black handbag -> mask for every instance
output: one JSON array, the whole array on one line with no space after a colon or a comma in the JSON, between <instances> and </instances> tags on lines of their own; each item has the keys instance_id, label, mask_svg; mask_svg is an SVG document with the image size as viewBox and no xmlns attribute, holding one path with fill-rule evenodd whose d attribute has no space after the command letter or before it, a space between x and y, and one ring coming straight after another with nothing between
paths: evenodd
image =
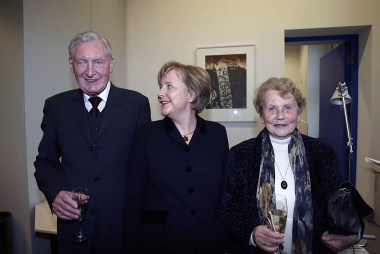
<instances>
[{"instance_id":1,"label":"black handbag","mask_svg":"<svg viewBox=\"0 0 380 254\"><path fill-rule=\"evenodd\" d=\"M341 235L358 235L362 236L364 228L364 222L363 218L373 213L373 209L364 201L360 194L353 185L349 182L343 182L335 192L329 197L328 202L329 228L329 233Z\"/></svg>"}]
</instances>

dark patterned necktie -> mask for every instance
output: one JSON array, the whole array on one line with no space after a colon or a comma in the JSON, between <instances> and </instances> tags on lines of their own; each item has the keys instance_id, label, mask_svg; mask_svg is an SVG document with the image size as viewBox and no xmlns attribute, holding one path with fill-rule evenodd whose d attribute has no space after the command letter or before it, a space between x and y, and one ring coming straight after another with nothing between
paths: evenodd
<instances>
[{"instance_id":1,"label":"dark patterned necktie","mask_svg":"<svg viewBox=\"0 0 380 254\"><path fill-rule=\"evenodd\" d=\"M90 97L89 100L92 105L92 107L90 111L89 112L92 118L95 119L99 116L100 112L98 108L98 106L102 100L100 97L96 96L92 97Z\"/></svg>"}]
</instances>

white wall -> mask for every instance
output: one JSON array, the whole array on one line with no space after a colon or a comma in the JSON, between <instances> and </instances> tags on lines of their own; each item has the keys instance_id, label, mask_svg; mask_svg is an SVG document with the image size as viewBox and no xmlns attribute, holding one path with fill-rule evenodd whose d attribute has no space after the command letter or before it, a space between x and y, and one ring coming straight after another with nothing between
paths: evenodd
<instances>
[{"instance_id":1,"label":"white wall","mask_svg":"<svg viewBox=\"0 0 380 254\"><path fill-rule=\"evenodd\" d=\"M306 98L307 102L309 101L308 94L308 85L306 77L307 77L307 64L304 62L307 61L307 50L303 49L308 47L306 46L285 46L285 67L284 76L290 78L297 86L300 90L303 96ZM310 117L308 114L308 108L306 107L303 111L301 115L301 121L297 126L300 132L307 135L310 129L308 125L302 121L308 122Z\"/></svg>"},{"instance_id":2,"label":"white wall","mask_svg":"<svg viewBox=\"0 0 380 254\"><path fill-rule=\"evenodd\" d=\"M15 253L30 253L30 224L28 208L28 177L26 169L26 149L24 101L23 72L24 67L23 62L23 55L22 0L16 0L14 1L0 1L0 99L0 186L0 211L7 211L12 213L11 221L14 243L24 243L21 245L14 244Z\"/></svg>"},{"instance_id":3,"label":"white wall","mask_svg":"<svg viewBox=\"0 0 380 254\"><path fill-rule=\"evenodd\" d=\"M374 110L380 108L380 100L376 100L376 94L380 94L380 86L377 81L380 77L380 48L371 46L380 44L379 17L380 2L376 0L370 0L359 2L355 0L324 0L302 1L293 0L283 1L269 0L265 1L255 0L241 0L231 1L209 0L178 1L170 0L153 1L145 0L127 1L127 79L128 87L139 91L149 96L152 108L152 115L154 119L160 119L159 108L156 99L157 87L156 76L159 69L166 60L174 59L184 63L195 64L195 51L197 47L214 46L255 44L255 84L258 85L271 76L283 76L285 72L284 59L284 35L286 30L301 30L314 29L323 34L324 29L334 32L335 28L372 25L372 30L361 30L360 36L361 44L359 75L359 119L357 175L357 187L369 203L373 206L373 181L374 177L369 165L364 163L364 156L371 156L375 158L380 158L380 149L377 148L380 142L380 138L376 131L380 128L379 114L375 114ZM226 124L231 146L257 134L262 128L261 123L249 124Z\"/></svg>"},{"instance_id":4,"label":"white wall","mask_svg":"<svg viewBox=\"0 0 380 254\"><path fill-rule=\"evenodd\" d=\"M380 45L380 23L379 16L380 2L376 0L359 1L355 0L313 0L309 1L245 0L228 1L224 0L193 1L155 0L87 0L81 1L18 0L0 2L0 49L1 53L0 114L1 143L0 148L0 209L9 210L13 214L15 245L15 254L48 252L48 242L35 238L33 230L33 206L43 198L35 183L33 162L42 133L39 127L42 117L43 100L52 95L76 87L68 66L66 49L68 42L75 33L92 28L108 36L115 50L116 64L112 81L123 87L126 79L127 87L146 94L151 102L153 119L161 119L156 99L157 87L156 76L159 69L166 60L174 59L184 63L195 63L195 51L196 47L255 44L255 85L259 84L270 77L284 75L284 30L372 25L372 29L363 30L360 35L359 96L358 168L357 182L358 188L369 203L373 204L373 176L368 165L364 163L364 156L380 158L379 139L377 132L380 128L379 115L376 111L380 106L377 96L380 92L380 49L373 45ZM256 135L262 128L261 124L245 123L227 123L230 146Z\"/></svg>"},{"instance_id":5,"label":"white wall","mask_svg":"<svg viewBox=\"0 0 380 254\"><path fill-rule=\"evenodd\" d=\"M37 253L50 253L50 244L48 240L34 235L34 205L44 199L43 195L38 189L33 175L35 170L33 165L42 133L39 127L42 119L42 111L44 100L51 95L78 87L69 69L67 47L70 40L76 33L91 29L98 31L109 39L114 49L114 55L116 63L112 80L117 84L125 87L125 72L126 64L125 51L126 25L125 14L125 0L88 0L82 1L68 0L64 1L32 0L1 1L0 8L0 50L1 54L0 63L1 82L0 87L1 94L0 107L1 150L0 155L0 210L10 211L12 215L14 246L14 254Z\"/></svg>"},{"instance_id":6,"label":"white wall","mask_svg":"<svg viewBox=\"0 0 380 254\"><path fill-rule=\"evenodd\" d=\"M307 46L308 50L308 82L308 109L309 107L308 115L309 135L315 137L319 137L319 118L320 114L319 110L320 102L319 104L320 86L320 58L327 53L333 49L331 45L313 45Z\"/></svg>"},{"instance_id":7,"label":"white wall","mask_svg":"<svg viewBox=\"0 0 380 254\"><path fill-rule=\"evenodd\" d=\"M300 89L302 93L306 98L307 106L300 118L307 123L301 121L298 125L298 127L302 133L306 134L312 137L319 137L319 85L320 73L319 66L321 57L331 51L334 47L330 44L319 45L301 45L285 46L285 76L292 79Z\"/></svg>"}]
</instances>

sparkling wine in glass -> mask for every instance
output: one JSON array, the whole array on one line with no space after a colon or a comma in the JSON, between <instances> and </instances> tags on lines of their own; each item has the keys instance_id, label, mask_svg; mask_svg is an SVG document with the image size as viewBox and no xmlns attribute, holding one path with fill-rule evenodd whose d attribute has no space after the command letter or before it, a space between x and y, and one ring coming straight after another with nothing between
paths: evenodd
<instances>
[{"instance_id":1,"label":"sparkling wine in glass","mask_svg":"<svg viewBox=\"0 0 380 254\"><path fill-rule=\"evenodd\" d=\"M283 234L285 233L286 224L287 216L287 201L285 196L283 195L277 194L273 194L268 197L268 209L269 217L273 230L278 233ZM283 251L283 247L282 244L280 244L278 250L274 253L277 254L287 254Z\"/></svg>"},{"instance_id":2,"label":"sparkling wine in glass","mask_svg":"<svg viewBox=\"0 0 380 254\"><path fill-rule=\"evenodd\" d=\"M87 233L83 233L82 229L82 225L81 225L86 213L87 209L87 205L89 198L87 191L87 188L83 187L76 187L78 188L74 188L71 192L71 198L78 204L78 208L80 212L80 214L78 218L79 226L79 231L73 235L72 236L72 241L78 243L84 242L88 240L88 235Z\"/></svg>"}]
</instances>

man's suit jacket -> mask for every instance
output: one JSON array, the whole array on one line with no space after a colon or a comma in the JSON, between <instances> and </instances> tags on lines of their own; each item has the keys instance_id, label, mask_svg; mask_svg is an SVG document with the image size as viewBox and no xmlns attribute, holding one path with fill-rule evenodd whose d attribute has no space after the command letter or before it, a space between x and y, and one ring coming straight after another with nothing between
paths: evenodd
<instances>
[{"instance_id":1,"label":"man's suit jacket","mask_svg":"<svg viewBox=\"0 0 380 254\"><path fill-rule=\"evenodd\" d=\"M71 241L71 235L79 229L77 221L69 222L58 219L58 242L60 253L121 253L124 212L124 204L126 187L127 167L131 148L136 132L140 125L150 121L150 110L148 98L136 92L111 86L105 107L94 123L84 105L83 92L78 89L56 95L46 100L44 108L44 115L41 126L43 133L35 163L35 178L40 189L45 195L50 205L59 191L65 190L69 191L75 187L87 187L90 196L87 213L83 225L83 230L91 236L84 245L74 246Z\"/></svg>"},{"instance_id":2,"label":"man's suit jacket","mask_svg":"<svg viewBox=\"0 0 380 254\"><path fill-rule=\"evenodd\" d=\"M253 228L262 223L259 217L256 194L259 176L262 150L262 133L268 130L264 129L257 137L244 141L230 149L227 170L227 180L219 214L238 243L237 248L233 253L266 253L260 249L249 245L249 241ZM308 136L302 135L308 165L310 173L313 213L313 253L323 253L325 254L334 253L322 244L321 240L321 236L324 231L328 230L328 218L326 213L327 201L330 193L338 188L341 181L337 156L335 152L331 147L320 140Z\"/></svg>"},{"instance_id":3,"label":"man's suit jacket","mask_svg":"<svg viewBox=\"0 0 380 254\"><path fill-rule=\"evenodd\" d=\"M229 239L225 227L216 216L216 210L220 201L221 190L225 173L225 166L228 153L228 142L225 128L220 124L204 120L198 116L196 129L189 144L185 143L174 124L169 118L144 125L139 132L133 151L128 179L127 204L127 216L128 224L126 228L128 230L127 241L130 253L169 254L187 253L198 254L228 253Z\"/></svg>"}]
</instances>

